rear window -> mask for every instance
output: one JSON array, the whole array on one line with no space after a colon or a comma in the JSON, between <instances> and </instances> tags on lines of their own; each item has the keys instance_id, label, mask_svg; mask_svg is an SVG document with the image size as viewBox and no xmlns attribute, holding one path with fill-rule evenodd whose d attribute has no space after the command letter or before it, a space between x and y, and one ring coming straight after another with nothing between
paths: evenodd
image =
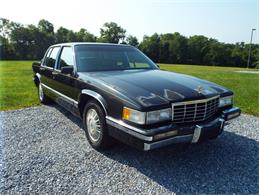
<instances>
[{"instance_id":1,"label":"rear window","mask_svg":"<svg viewBox=\"0 0 260 195\"><path fill-rule=\"evenodd\" d=\"M60 47L54 47L52 50L51 48L49 53L48 51L48 54L45 60L45 66L52 68L54 68L58 52L59 52Z\"/></svg>"}]
</instances>

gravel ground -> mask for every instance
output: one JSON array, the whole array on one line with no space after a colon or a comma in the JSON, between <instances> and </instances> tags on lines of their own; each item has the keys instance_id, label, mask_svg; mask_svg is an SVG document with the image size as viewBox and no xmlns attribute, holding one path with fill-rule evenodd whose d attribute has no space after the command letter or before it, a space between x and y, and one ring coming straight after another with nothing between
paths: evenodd
<instances>
[{"instance_id":1,"label":"gravel ground","mask_svg":"<svg viewBox=\"0 0 260 195\"><path fill-rule=\"evenodd\" d=\"M258 194L258 117L243 115L232 122L229 126L225 127L225 131L218 139L195 145L186 148L173 146L149 152L141 152L124 145L118 144L108 151L100 153L92 149L86 140L82 128L81 121L60 107L54 105L37 107L13 111L0 112L0 185L1 194L47 194L62 194L67 193L80 194L95 193L106 194L110 193L117 194L160 194L183 193L204 193L208 194L217 193L227 193Z\"/></svg>"}]
</instances>

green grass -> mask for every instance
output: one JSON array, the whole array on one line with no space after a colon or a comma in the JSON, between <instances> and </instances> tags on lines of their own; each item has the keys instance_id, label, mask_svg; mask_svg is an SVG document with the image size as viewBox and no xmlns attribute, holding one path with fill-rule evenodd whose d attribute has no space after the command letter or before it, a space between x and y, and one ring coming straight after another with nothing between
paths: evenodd
<instances>
[{"instance_id":1,"label":"green grass","mask_svg":"<svg viewBox=\"0 0 260 195\"><path fill-rule=\"evenodd\" d=\"M31 67L32 61L0 61L0 110L6 110L15 109L32 106L38 105L40 104L37 98L37 91L32 80L32 71Z\"/></svg>"},{"instance_id":2,"label":"green grass","mask_svg":"<svg viewBox=\"0 0 260 195\"><path fill-rule=\"evenodd\" d=\"M258 115L258 74L249 74L237 73L234 71L247 70L240 68L218 67L206 66L184 65L180 65L160 64L161 69L192 75L197 77L211 81L224 86L234 91L235 95L235 105L240 107L244 113ZM32 81L32 72L31 67L32 61L0 61L0 110L6 110L15 109L32 106L38 105L40 104L37 97L37 91Z\"/></svg>"}]
</instances>

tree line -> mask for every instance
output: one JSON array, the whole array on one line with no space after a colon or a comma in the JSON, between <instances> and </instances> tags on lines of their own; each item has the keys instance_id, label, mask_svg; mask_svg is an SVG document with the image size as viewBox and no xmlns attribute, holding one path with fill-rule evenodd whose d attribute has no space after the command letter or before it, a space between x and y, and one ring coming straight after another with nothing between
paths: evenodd
<instances>
[{"instance_id":1,"label":"tree line","mask_svg":"<svg viewBox=\"0 0 260 195\"><path fill-rule=\"evenodd\" d=\"M126 30L114 22L107 22L100 29L100 36L98 37L83 28L76 32L63 27L61 27L55 31L53 24L46 20L40 20L38 25L24 25L0 17L0 59L5 60L32 60L41 59L44 53L49 46L57 43L68 42L98 42L113 43L128 44L137 47L147 55L154 61L158 63L185 64L195 64L221 66L231 66L246 67L247 63L249 48L250 45L243 42L232 44L219 42L218 40L200 35L197 35L186 37L177 32L173 33L159 34L155 33L150 36L145 35L140 43L135 36L126 34ZM258 56L259 44L251 44L252 49L250 62L250 67L258 67Z\"/></svg>"}]
</instances>

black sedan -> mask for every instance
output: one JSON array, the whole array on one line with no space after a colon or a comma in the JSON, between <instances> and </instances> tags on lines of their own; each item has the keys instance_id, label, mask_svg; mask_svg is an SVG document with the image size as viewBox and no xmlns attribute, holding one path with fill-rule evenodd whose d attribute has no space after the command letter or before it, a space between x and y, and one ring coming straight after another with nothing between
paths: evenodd
<instances>
[{"instance_id":1,"label":"black sedan","mask_svg":"<svg viewBox=\"0 0 260 195\"><path fill-rule=\"evenodd\" d=\"M195 143L215 138L222 133L226 121L240 116L240 109L233 106L233 92L219 85L187 75L163 71L144 54L134 47L126 45L93 43L64 43L49 47L40 63L33 63L34 74L33 79L38 89L39 99L42 103L46 104L53 100L61 105L83 120L84 127L88 141L95 149L103 149L110 145L116 139L142 150L149 150L175 143Z\"/></svg>"}]
</instances>

